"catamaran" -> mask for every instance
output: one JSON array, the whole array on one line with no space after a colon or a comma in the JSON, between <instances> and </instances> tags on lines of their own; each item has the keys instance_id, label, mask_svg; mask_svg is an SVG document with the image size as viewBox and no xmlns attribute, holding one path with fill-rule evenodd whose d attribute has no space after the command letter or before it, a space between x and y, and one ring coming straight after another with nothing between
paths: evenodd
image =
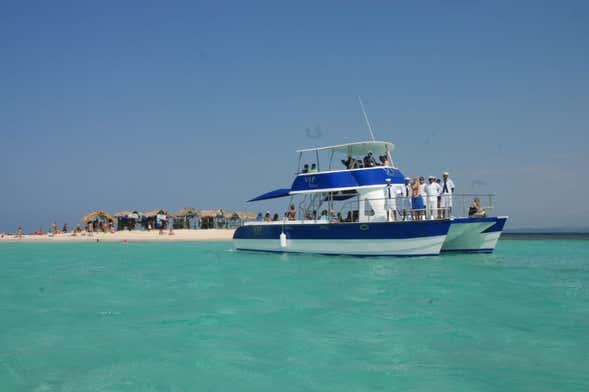
<instances>
[{"instance_id":1,"label":"catamaran","mask_svg":"<svg viewBox=\"0 0 589 392\"><path fill-rule=\"evenodd\" d=\"M394 147L391 143L379 141L365 141L338 145L298 150L298 164L297 175L289 188L276 189L253 198L249 202L290 197L289 210L279 219L274 220L245 222L236 231L233 238L235 248L239 250L370 256L432 256L444 251L479 252L488 252L494 249L507 217L473 217L451 218L451 208L413 208L410 199L402 196L405 177L399 168L394 165L391 156ZM454 203L458 203L458 196L454 195ZM376 160L373 156L379 156L380 163ZM489 206L482 209L489 210L493 207Z\"/></svg>"}]
</instances>

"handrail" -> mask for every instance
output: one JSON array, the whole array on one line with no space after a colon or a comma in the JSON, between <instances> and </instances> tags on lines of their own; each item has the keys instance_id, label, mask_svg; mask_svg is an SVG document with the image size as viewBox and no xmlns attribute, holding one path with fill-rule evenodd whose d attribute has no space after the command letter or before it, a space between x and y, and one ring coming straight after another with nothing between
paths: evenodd
<instances>
[{"instance_id":1,"label":"handrail","mask_svg":"<svg viewBox=\"0 0 589 392\"><path fill-rule=\"evenodd\" d=\"M444 194L437 196L421 196L425 208L416 209L412 208L411 197L400 196L392 198L372 198L360 199L360 194L339 204L333 211L342 218L342 222L346 222L349 214L353 222L360 222L360 213L361 201L364 201L365 212L363 216L362 222L386 221L427 220L447 219L453 217L467 217L471 201L476 197L488 203L479 205L479 213L485 215L494 209L493 201L495 194L480 194L470 193L456 194ZM302 201L298 203L297 215L300 222L311 221L320 221L321 210L328 210L322 207L326 203L322 196L318 205L312 205L313 198L305 196ZM312 210L316 210L317 215L313 217ZM327 211L329 216L331 211Z\"/></svg>"}]
</instances>

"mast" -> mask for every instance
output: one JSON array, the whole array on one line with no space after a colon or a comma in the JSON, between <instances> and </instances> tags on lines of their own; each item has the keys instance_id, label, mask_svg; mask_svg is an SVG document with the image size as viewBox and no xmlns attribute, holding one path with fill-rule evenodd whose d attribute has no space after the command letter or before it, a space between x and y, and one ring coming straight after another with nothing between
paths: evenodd
<instances>
[{"instance_id":1,"label":"mast","mask_svg":"<svg viewBox=\"0 0 589 392\"><path fill-rule=\"evenodd\" d=\"M363 114L369 130L372 140L373 141L375 141L375 139L372 127L369 121L368 116L364 107L363 102L360 96L358 96L358 98Z\"/></svg>"}]
</instances>

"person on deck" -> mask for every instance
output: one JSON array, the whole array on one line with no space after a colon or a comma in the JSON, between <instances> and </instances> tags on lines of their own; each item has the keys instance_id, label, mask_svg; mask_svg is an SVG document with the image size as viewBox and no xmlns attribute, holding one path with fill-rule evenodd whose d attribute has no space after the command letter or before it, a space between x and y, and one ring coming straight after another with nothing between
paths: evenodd
<instances>
[{"instance_id":1,"label":"person on deck","mask_svg":"<svg viewBox=\"0 0 589 392\"><path fill-rule=\"evenodd\" d=\"M356 160L353 157L349 156L348 156L346 160L341 160L342 164L347 168L345 169L353 169L356 164Z\"/></svg>"},{"instance_id":2,"label":"person on deck","mask_svg":"<svg viewBox=\"0 0 589 392\"><path fill-rule=\"evenodd\" d=\"M317 166L314 162L311 166L311 167L308 172L310 173L314 173L318 171L317 168Z\"/></svg>"},{"instance_id":3,"label":"person on deck","mask_svg":"<svg viewBox=\"0 0 589 392\"><path fill-rule=\"evenodd\" d=\"M376 160L374 159L372 151L368 151L368 154L364 157L363 162L364 160L364 166L365 168L369 167L373 167L377 166Z\"/></svg>"},{"instance_id":4,"label":"person on deck","mask_svg":"<svg viewBox=\"0 0 589 392\"><path fill-rule=\"evenodd\" d=\"M435 218L434 214L437 209L438 201L438 197L441 193L441 186L435 181L435 177L431 176L429 178L429 182L425 188L427 196L427 216L431 219Z\"/></svg>"},{"instance_id":5,"label":"person on deck","mask_svg":"<svg viewBox=\"0 0 589 392\"><path fill-rule=\"evenodd\" d=\"M411 180L409 177L405 177L404 183L402 191L401 207L402 207L403 220L406 220L410 210L412 209L411 202L412 191L411 184Z\"/></svg>"},{"instance_id":6,"label":"person on deck","mask_svg":"<svg viewBox=\"0 0 589 392\"><path fill-rule=\"evenodd\" d=\"M414 176L413 181L411 187L411 206L413 211L412 216L413 219L421 219L424 215L424 204L423 199L420 192L420 184L416 176Z\"/></svg>"},{"instance_id":7,"label":"person on deck","mask_svg":"<svg viewBox=\"0 0 589 392\"><path fill-rule=\"evenodd\" d=\"M294 204L291 204L289 208L289 212L288 210L287 215L289 221L293 221L296 220L296 209Z\"/></svg>"},{"instance_id":8,"label":"person on deck","mask_svg":"<svg viewBox=\"0 0 589 392\"><path fill-rule=\"evenodd\" d=\"M309 166L308 164L304 164L303 168L302 173L308 173L309 171Z\"/></svg>"},{"instance_id":9,"label":"person on deck","mask_svg":"<svg viewBox=\"0 0 589 392\"><path fill-rule=\"evenodd\" d=\"M386 220L391 222L391 211L392 211L395 222L397 219L396 202L396 198L398 194L396 189L393 186L390 177L385 179L386 184L384 188L384 193L386 216Z\"/></svg>"},{"instance_id":10,"label":"person on deck","mask_svg":"<svg viewBox=\"0 0 589 392\"><path fill-rule=\"evenodd\" d=\"M445 218L449 218L451 216L452 208L452 196L455 190L455 185L453 181L449 177L449 172L444 172L441 186L442 186L441 206Z\"/></svg>"},{"instance_id":11,"label":"person on deck","mask_svg":"<svg viewBox=\"0 0 589 392\"><path fill-rule=\"evenodd\" d=\"M331 210L329 215L329 219L330 223L339 223L339 221L338 216L334 210Z\"/></svg>"},{"instance_id":12,"label":"person on deck","mask_svg":"<svg viewBox=\"0 0 589 392\"><path fill-rule=\"evenodd\" d=\"M483 217L486 215L486 211L482 208L480 206L480 199L477 197L475 197L469 209L469 217Z\"/></svg>"}]
</instances>

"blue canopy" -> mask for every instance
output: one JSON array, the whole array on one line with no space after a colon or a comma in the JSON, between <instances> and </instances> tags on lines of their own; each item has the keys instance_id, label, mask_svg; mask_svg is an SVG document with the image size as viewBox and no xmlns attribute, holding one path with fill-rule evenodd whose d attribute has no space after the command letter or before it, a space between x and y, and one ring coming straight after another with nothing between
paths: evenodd
<instances>
[{"instance_id":1,"label":"blue canopy","mask_svg":"<svg viewBox=\"0 0 589 392\"><path fill-rule=\"evenodd\" d=\"M283 188L275 190L263 194L252 199L247 201L250 202L264 200L276 198L285 197L289 195L290 189L288 188Z\"/></svg>"}]
</instances>

